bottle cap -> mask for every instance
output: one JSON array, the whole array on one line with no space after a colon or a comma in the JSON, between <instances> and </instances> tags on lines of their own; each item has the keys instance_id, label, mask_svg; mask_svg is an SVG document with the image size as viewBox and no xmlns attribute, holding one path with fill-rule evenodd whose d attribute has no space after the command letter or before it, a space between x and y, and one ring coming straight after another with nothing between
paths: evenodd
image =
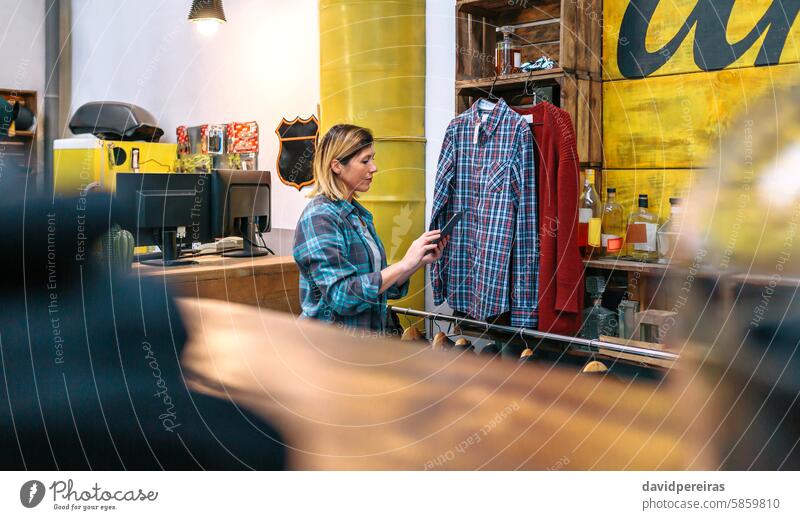
<instances>
[{"instance_id":1,"label":"bottle cap","mask_svg":"<svg viewBox=\"0 0 800 520\"><path fill-rule=\"evenodd\" d=\"M595 180L595 170L593 169L589 169L585 170L586 181L591 184L594 184Z\"/></svg>"},{"instance_id":2,"label":"bottle cap","mask_svg":"<svg viewBox=\"0 0 800 520\"><path fill-rule=\"evenodd\" d=\"M648 195L646 194L639 194L638 203L638 207L643 208L648 208L649 204L648 203Z\"/></svg>"},{"instance_id":3,"label":"bottle cap","mask_svg":"<svg viewBox=\"0 0 800 520\"><path fill-rule=\"evenodd\" d=\"M616 194L616 188L607 188L607 193L610 194Z\"/></svg>"},{"instance_id":4,"label":"bottle cap","mask_svg":"<svg viewBox=\"0 0 800 520\"><path fill-rule=\"evenodd\" d=\"M670 197L669 200L670 205L674 206L678 205L682 205L683 200L681 199L683 198L674 197Z\"/></svg>"}]
</instances>

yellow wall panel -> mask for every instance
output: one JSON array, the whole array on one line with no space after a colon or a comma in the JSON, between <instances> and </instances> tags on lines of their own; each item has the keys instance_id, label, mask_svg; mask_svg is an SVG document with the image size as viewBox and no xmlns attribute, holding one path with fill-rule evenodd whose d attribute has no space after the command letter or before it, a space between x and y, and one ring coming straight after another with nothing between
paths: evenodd
<instances>
[{"instance_id":1,"label":"yellow wall panel","mask_svg":"<svg viewBox=\"0 0 800 520\"><path fill-rule=\"evenodd\" d=\"M719 137L743 108L763 96L771 95L775 89L800 84L800 63L768 67L756 67L632 80L603 82L603 137L605 156L604 167L612 169L658 168L701 168L706 166L710 154L717 145Z\"/></svg>"},{"instance_id":2,"label":"yellow wall panel","mask_svg":"<svg viewBox=\"0 0 800 520\"><path fill-rule=\"evenodd\" d=\"M618 51L627 52L636 47L636 42L644 39L644 50L662 57L663 65L645 76L656 76L730 68L753 67L765 41L778 52L778 59L772 63L792 63L800 61L800 17L795 18L797 2L793 0L781 3L775 0L735 0L730 11L730 17L725 25L725 2L689 0L663 0L656 2L649 24L646 23L648 1L616 0L604 0L604 18L603 55L605 79L620 79L632 76L623 74L618 63ZM729 45L713 46L707 45L701 51L700 64L695 56L694 46L699 26L708 41L735 44L746 39L761 20L764 30L754 32L749 46L743 44L731 54ZM689 21L689 30L675 50L665 49L685 24ZM722 67L708 69L709 65L723 52L736 59ZM633 26L622 27L623 17L630 8L634 20L641 21L633 32ZM768 25L762 19L766 15L774 16L775 23ZM646 69L646 59L637 54L641 66ZM783 34L779 22L787 25ZM692 17L693 13L701 13L697 19ZM786 38L777 38L785 33Z\"/></svg>"},{"instance_id":3,"label":"yellow wall panel","mask_svg":"<svg viewBox=\"0 0 800 520\"><path fill-rule=\"evenodd\" d=\"M617 201L623 206L626 216L635 211L638 206L638 194L648 194L650 212L657 214L662 221L669 217L670 210L669 197L681 197L685 204L691 200L692 188L698 177L704 174L704 170L665 170L604 170L602 191L604 200L607 187L613 187L617 189Z\"/></svg>"}]
</instances>

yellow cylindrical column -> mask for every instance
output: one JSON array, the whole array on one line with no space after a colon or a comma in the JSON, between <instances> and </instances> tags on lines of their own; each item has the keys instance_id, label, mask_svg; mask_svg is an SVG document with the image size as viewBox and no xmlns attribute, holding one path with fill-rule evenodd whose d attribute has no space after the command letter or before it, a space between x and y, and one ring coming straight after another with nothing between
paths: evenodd
<instances>
[{"instance_id":1,"label":"yellow cylindrical column","mask_svg":"<svg viewBox=\"0 0 800 520\"><path fill-rule=\"evenodd\" d=\"M424 124L425 88L425 0L320 0L321 121L322 133L336 124L349 123L370 128L376 137L376 160L379 170L368 193L360 196L359 201L373 213L377 230L385 246L389 264L401 259L411 243L425 229L425 147ZM425 272L419 272L412 278L408 296L392 304L424 309Z\"/></svg>"}]
</instances>

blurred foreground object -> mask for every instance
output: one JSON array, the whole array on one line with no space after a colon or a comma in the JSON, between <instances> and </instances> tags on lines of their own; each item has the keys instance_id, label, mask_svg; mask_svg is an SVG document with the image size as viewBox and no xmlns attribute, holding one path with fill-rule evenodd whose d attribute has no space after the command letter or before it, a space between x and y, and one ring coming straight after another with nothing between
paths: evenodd
<instances>
[{"instance_id":1,"label":"blurred foreground object","mask_svg":"<svg viewBox=\"0 0 800 520\"><path fill-rule=\"evenodd\" d=\"M687 303L676 320L680 334L671 342L691 364L679 374L694 397L689 399L701 436L707 439L706 450L713 451L721 469L748 470L800 469L800 355L797 348L800 337L800 300L796 297L800 281L800 239L797 235L800 222L800 89L779 92L750 107L729 129L713 165L692 193L679 245L685 258L693 258L720 273L714 280L703 280L690 274L680 280L680 293ZM733 301L721 303L720 290L726 284L733 284Z\"/></svg>"},{"instance_id":2,"label":"blurred foreground object","mask_svg":"<svg viewBox=\"0 0 800 520\"><path fill-rule=\"evenodd\" d=\"M90 195L80 199L48 199L21 201L0 207L0 229L9 246L0 261L6 280L0 291L4 307L0 319L0 363L4 384L0 386L0 470L112 470L283 469L286 455L280 436L272 427L230 401L195 393L187 388L180 360L187 338L180 315L165 287L152 279L107 275L114 270L96 261L95 246L109 226L111 201L108 195Z\"/></svg>"}]
</instances>

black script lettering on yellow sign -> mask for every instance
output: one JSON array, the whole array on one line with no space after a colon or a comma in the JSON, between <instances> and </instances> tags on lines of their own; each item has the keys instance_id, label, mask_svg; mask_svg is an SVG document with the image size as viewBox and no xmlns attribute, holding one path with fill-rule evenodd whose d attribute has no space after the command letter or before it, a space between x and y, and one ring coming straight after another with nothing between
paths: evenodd
<instances>
[{"instance_id":1,"label":"black script lettering on yellow sign","mask_svg":"<svg viewBox=\"0 0 800 520\"><path fill-rule=\"evenodd\" d=\"M790 30L800 10L800 0L774 0L770 6L748 34L738 41L728 42L727 30L735 0L699 0L687 19L678 27L675 36L660 49L650 52L646 46L647 33L654 14L661 1L674 0L631 0L623 17L620 29L617 50L618 68L625 78L644 78L655 72L670 60L684 42L691 29L695 27L694 46L694 61L701 70L707 71L724 69L738 60L763 36L763 42L754 64L758 66L778 64ZM750 0L738 0L745 3Z\"/></svg>"}]
</instances>

